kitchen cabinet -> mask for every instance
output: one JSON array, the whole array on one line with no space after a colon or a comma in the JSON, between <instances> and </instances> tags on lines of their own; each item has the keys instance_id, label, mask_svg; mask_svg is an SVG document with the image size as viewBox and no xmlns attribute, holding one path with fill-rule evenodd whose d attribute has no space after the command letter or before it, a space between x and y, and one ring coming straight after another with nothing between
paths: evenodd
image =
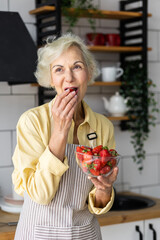
<instances>
[{"instance_id":1,"label":"kitchen cabinet","mask_svg":"<svg viewBox=\"0 0 160 240\"><path fill-rule=\"evenodd\" d=\"M159 240L160 238L160 218L155 219L145 220L144 233L145 231L144 235L145 233L145 240Z\"/></svg>"},{"instance_id":2,"label":"kitchen cabinet","mask_svg":"<svg viewBox=\"0 0 160 240\"><path fill-rule=\"evenodd\" d=\"M120 54L120 60L122 68L125 64L128 58L136 57L140 60L144 68L147 69L147 51L152 49L147 47L147 18L151 16L151 14L147 12L147 0L127 0L125 1L120 1L120 11L101 10L99 15L95 10L87 10L92 18L107 19L117 20L120 22L120 26L121 46L88 46L88 49L93 52L115 53L115 52ZM38 45L40 44L43 38L56 33L60 32L61 27L60 25L61 23L60 18L61 14L59 5L56 5L58 1L53 1L53 4L46 0L44 5L44 1L37 1L36 9L31 10L30 13L36 15L37 19L37 31ZM39 87L39 105L43 104L48 97L47 92L44 88ZM100 82L96 82L93 86L121 86L121 81L114 82L106 82L108 83ZM53 16L51 15L60 16L54 22L42 23L42 18L47 18ZM127 120L129 119L126 115L125 117L119 118L110 117L110 121L119 120ZM53 31L42 29L54 25L59 27ZM84 18L89 16L86 10L82 10L80 17ZM74 8L70 8L70 14L74 13ZM137 4L138 1L138 7L133 7L132 4ZM58 12L59 15L56 14L56 7Z\"/></svg>"},{"instance_id":3,"label":"kitchen cabinet","mask_svg":"<svg viewBox=\"0 0 160 240\"><path fill-rule=\"evenodd\" d=\"M152 219L141 221L137 221L126 223L112 225L106 226L101 227L102 238L103 240L107 239L114 240L156 240L160 239L160 218L156 218L158 219Z\"/></svg>"}]
</instances>

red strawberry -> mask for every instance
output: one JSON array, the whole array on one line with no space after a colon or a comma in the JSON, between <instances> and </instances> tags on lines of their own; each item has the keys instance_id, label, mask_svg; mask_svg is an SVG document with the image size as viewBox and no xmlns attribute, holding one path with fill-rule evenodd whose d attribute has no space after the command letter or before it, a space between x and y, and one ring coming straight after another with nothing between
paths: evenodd
<instances>
[{"instance_id":1,"label":"red strawberry","mask_svg":"<svg viewBox=\"0 0 160 240\"><path fill-rule=\"evenodd\" d=\"M100 172L101 171L96 170L92 168L91 170L90 168L90 173L95 176L99 176Z\"/></svg>"},{"instance_id":2,"label":"red strawberry","mask_svg":"<svg viewBox=\"0 0 160 240\"><path fill-rule=\"evenodd\" d=\"M97 146L92 149L92 151L94 155L98 155L101 150L102 150L103 146L101 145Z\"/></svg>"},{"instance_id":3,"label":"red strawberry","mask_svg":"<svg viewBox=\"0 0 160 240\"><path fill-rule=\"evenodd\" d=\"M84 155L83 158L86 163L90 165L91 163L92 165L92 158L93 154L92 151L86 151L85 153L84 151Z\"/></svg>"},{"instance_id":4,"label":"red strawberry","mask_svg":"<svg viewBox=\"0 0 160 240\"><path fill-rule=\"evenodd\" d=\"M93 165L93 167L96 171L101 169L101 163L100 159L95 159Z\"/></svg>"},{"instance_id":5,"label":"red strawberry","mask_svg":"<svg viewBox=\"0 0 160 240\"><path fill-rule=\"evenodd\" d=\"M83 171L86 172L88 171L87 165L83 160L82 163L81 163Z\"/></svg>"},{"instance_id":6,"label":"red strawberry","mask_svg":"<svg viewBox=\"0 0 160 240\"><path fill-rule=\"evenodd\" d=\"M117 163L116 159L112 158L110 161L112 168L117 164Z\"/></svg>"},{"instance_id":7,"label":"red strawberry","mask_svg":"<svg viewBox=\"0 0 160 240\"><path fill-rule=\"evenodd\" d=\"M83 149L79 146L77 146L76 150L77 154L77 158L81 161L83 160Z\"/></svg>"},{"instance_id":8,"label":"red strawberry","mask_svg":"<svg viewBox=\"0 0 160 240\"><path fill-rule=\"evenodd\" d=\"M101 156L101 162L103 166L105 166L108 160L107 161L107 157L111 157L111 154L109 152L107 147L105 147L100 151L99 155Z\"/></svg>"},{"instance_id":9,"label":"red strawberry","mask_svg":"<svg viewBox=\"0 0 160 240\"><path fill-rule=\"evenodd\" d=\"M110 149L109 151L112 156L117 156L118 154L116 150L114 149Z\"/></svg>"},{"instance_id":10,"label":"red strawberry","mask_svg":"<svg viewBox=\"0 0 160 240\"><path fill-rule=\"evenodd\" d=\"M107 165L101 169L100 172L101 176L103 174L107 174L109 171L110 173L111 167Z\"/></svg>"},{"instance_id":11,"label":"red strawberry","mask_svg":"<svg viewBox=\"0 0 160 240\"><path fill-rule=\"evenodd\" d=\"M102 157L110 157L111 156L110 152L109 152L107 147L102 147L104 148L100 151L99 155Z\"/></svg>"}]
</instances>

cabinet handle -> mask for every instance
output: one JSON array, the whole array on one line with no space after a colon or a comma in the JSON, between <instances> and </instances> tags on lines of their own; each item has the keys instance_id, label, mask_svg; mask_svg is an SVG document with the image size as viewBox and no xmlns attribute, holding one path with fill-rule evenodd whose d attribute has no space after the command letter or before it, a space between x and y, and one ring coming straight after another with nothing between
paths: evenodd
<instances>
[{"instance_id":1,"label":"cabinet handle","mask_svg":"<svg viewBox=\"0 0 160 240\"><path fill-rule=\"evenodd\" d=\"M135 230L139 233L139 240L143 240L143 235L141 231L140 230L139 226L135 226Z\"/></svg>"},{"instance_id":2,"label":"cabinet handle","mask_svg":"<svg viewBox=\"0 0 160 240\"><path fill-rule=\"evenodd\" d=\"M153 234L153 240L157 240L157 234L154 228L153 229L153 224L149 224L149 229L152 230Z\"/></svg>"}]
</instances>

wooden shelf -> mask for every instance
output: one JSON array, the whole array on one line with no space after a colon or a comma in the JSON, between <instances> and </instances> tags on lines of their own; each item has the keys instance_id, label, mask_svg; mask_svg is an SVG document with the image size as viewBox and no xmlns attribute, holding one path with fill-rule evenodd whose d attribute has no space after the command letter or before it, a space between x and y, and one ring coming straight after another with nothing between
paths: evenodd
<instances>
[{"instance_id":1,"label":"wooden shelf","mask_svg":"<svg viewBox=\"0 0 160 240\"><path fill-rule=\"evenodd\" d=\"M117 116L119 117L111 116L105 116L111 121L125 121L129 120L129 117L127 116Z\"/></svg>"},{"instance_id":2,"label":"wooden shelf","mask_svg":"<svg viewBox=\"0 0 160 240\"><path fill-rule=\"evenodd\" d=\"M99 51L100 52L140 52L144 49L140 46L138 47L130 46L131 47L125 46L88 46L88 49L93 52ZM149 47L148 50L149 51L150 51L153 49Z\"/></svg>"},{"instance_id":3,"label":"wooden shelf","mask_svg":"<svg viewBox=\"0 0 160 240\"><path fill-rule=\"evenodd\" d=\"M88 18L88 15L89 13L92 18L107 19L111 19L116 20L127 19L141 17L143 14L139 12L122 11L116 11L100 10L99 11L93 10L81 10L81 13L79 17L86 18ZM71 15L75 10L74 8L70 8L69 11ZM153 16L149 12L148 17Z\"/></svg>"},{"instance_id":4,"label":"wooden shelf","mask_svg":"<svg viewBox=\"0 0 160 240\"><path fill-rule=\"evenodd\" d=\"M141 17L143 14L139 12L120 11L116 11L100 10L98 12L94 10L81 10L81 13L79 17L86 18L88 18L88 14L92 14L91 15L90 17L94 18L105 19L113 19L118 20L123 19L127 19ZM53 6L49 6L45 5L47 6L40 7L33 10L29 11L30 14L35 14L35 15L44 13L48 12L55 11L55 7ZM70 8L69 11L71 15L75 10L74 8ZM153 16L149 12L148 17Z\"/></svg>"},{"instance_id":5,"label":"wooden shelf","mask_svg":"<svg viewBox=\"0 0 160 240\"><path fill-rule=\"evenodd\" d=\"M130 120L129 116L125 116L127 115L123 116L117 116L119 117L113 116L106 116L104 113L104 117L105 116L111 121L126 121ZM136 119L136 116L132 116L132 119Z\"/></svg>"},{"instance_id":6,"label":"wooden shelf","mask_svg":"<svg viewBox=\"0 0 160 240\"><path fill-rule=\"evenodd\" d=\"M95 86L120 86L121 84L121 82L120 81L108 82L96 81L98 82L94 82L91 86L90 84L89 87L92 86L90 87ZM31 86L34 87L38 87L41 86L37 83L31 83Z\"/></svg>"},{"instance_id":7,"label":"wooden shelf","mask_svg":"<svg viewBox=\"0 0 160 240\"><path fill-rule=\"evenodd\" d=\"M108 82L104 82L100 81L98 82L99 81L95 82L91 85L89 86L121 86L121 82L120 81Z\"/></svg>"},{"instance_id":8,"label":"wooden shelf","mask_svg":"<svg viewBox=\"0 0 160 240\"><path fill-rule=\"evenodd\" d=\"M56 8L53 6L42 6L44 7L40 7L30 11L28 12L32 15L44 14L43 13L55 11Z\"/></svg>"}]
</instances>

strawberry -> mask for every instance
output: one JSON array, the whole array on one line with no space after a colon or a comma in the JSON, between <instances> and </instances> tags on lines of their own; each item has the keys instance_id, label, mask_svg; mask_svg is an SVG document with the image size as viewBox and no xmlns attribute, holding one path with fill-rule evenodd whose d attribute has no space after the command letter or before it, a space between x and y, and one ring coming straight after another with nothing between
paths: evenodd
<instances>
[{"instance_id":1,"label":"strawberry","mask_svg":"<svg viewBox=\"0 0 160 240\"><path fill-rule=\"evenodd\" d=\"M107 147L102 147L104 148L100 151L99 155L102 157L110 157L111 155Z\"/></svg>"},{"instance_id":2,"label":"strawberry","mask_svg":"<svg viewBox=\"0 0 160 240\"><path fill-rule=\"evenodd\" d=\"M84 151L82 152L92 151L92 148L85 146L81 146L81 149Z\"/></svg>"},{"instance_id":3,"label":"strawberry","mask_svg":"<svg viewBox=\"0 0 160 240\"><path fill-rule=\"evenodd\" d=\"M110 161L112 168L117 164L117 163L116 159L112 158Z\"/></svg>"},{"instance_id":4,"label":"strawberry","mask_svg":"<svg viewBox=\"0 0 160 240\"><path fill-rule=\"evenodd\" d=\"M100 172L101 175L106 174L109 172L110 172L111 168L111 167L107 165L101 169Z\"/></svg>"},{"instance_id":5,"label":"strawberry","mask_svg":"<svg viewBox=\"0 0 160 240\"><path fill-rule=\"evenodd\" d=\"M96 170L92 168L91 170L90 168L90 173L95 176L99 176L100 172L101 171Z\"/></svg>"},{"instance_id":6,"label":"strawberry","mask_svg":"<svg viewBox=\"0 0 160 240\"><path fill-rule=\"evenodd\" d=\"M92 164L92 158L93 154L92 151L88 151L84 152L83 160L89 165Z\"/></svg>"},{"instance_id":7,"label":"strawberry","mask_svg":"<svg viewBox=\"0 0 160 240\"><path fill-rule=\"evenodd\" d=\"M112 156L117 156L118 154L116 150L114 149L110 149L109 151Z\"/></svg>"},{"instance_id":8,"label":"strawberry","mask_svg":"<svg viewBox=\"0 0 160 240\"><path fill-rule=\"evenodd\" d=\"M93 165L93 167L96 171L101 169L101 161L99 159L95 159Z\"/></svg>"},{"instance_id":9,"label":"strawberry","mask_svg":"<svg viewBox=\"0 0 160 240\"><path fill-rule=\"evenodd\" d=\"M99 155L101 156L101 163L104 167L106 165L107 161L107 157L111 157L111 154L109 152L107 147L102 147L104 148L100 151Z\"/></svg>"},{"instance_id":10,"label":"strawberry","mask_svg":"<svg viewBox=\"0 0 160 240\"><path fill-rule=\"evenodd\" d=\"M88 171L87 165L83 160L82 163L81 163L83 171L86 172Z\"/></svg>"},{"instance_id":11,"label":"strawberry","mask_svg":"<svg viewBox=\"0 0 160 240\"><path fill-rule=\"evenodd\" d=\"M77 158L81 161L83 160L83 156L82 152L83 154L83 149L79 146L77 146L76 150L77 154Z\"/></svg>"},{"instance_id":12,"label":"strawberry","mask_svg":"<svg viewBox=\"0 0 160 240\"><path fill-rule=\"evenodd\" d=\"M101 150L102 150L103 146L101 145L97 146L92 149L92 151L94 155L98 155Z\"/></svg>"}]
</instances>

